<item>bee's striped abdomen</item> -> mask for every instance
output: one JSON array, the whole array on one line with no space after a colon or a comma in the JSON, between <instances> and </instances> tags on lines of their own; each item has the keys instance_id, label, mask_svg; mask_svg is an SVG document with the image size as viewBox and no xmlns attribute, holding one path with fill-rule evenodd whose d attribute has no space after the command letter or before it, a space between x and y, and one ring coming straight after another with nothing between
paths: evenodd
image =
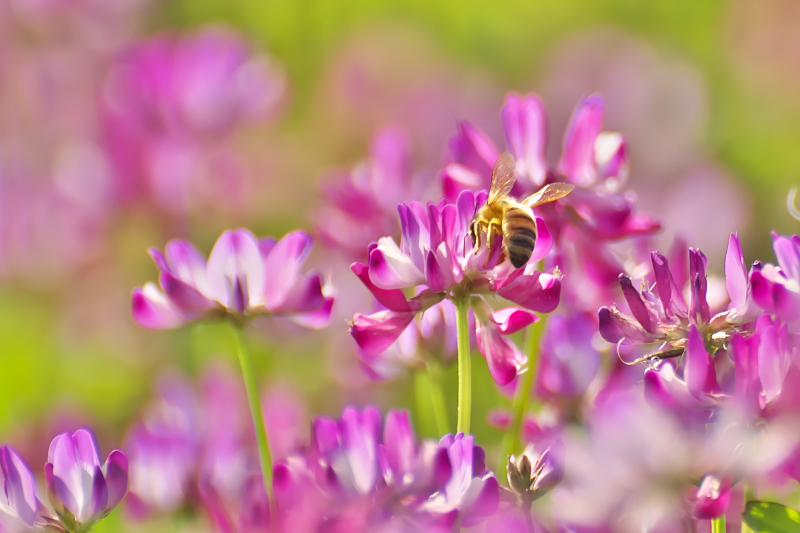
<instances>
[{"instance_id":1,"label":"bee's striped abdomen","mask_svg":"<svg viewBox=\"0 0 800 533\"><path fill-rule=\"evenodd\" d=\"M520 268L526 264L531 257L537 237L535 220L529 210L521 207L511 207L506 210L503 220L503 245L512 264L516 268Z\"/></svg>"}]
</instances>

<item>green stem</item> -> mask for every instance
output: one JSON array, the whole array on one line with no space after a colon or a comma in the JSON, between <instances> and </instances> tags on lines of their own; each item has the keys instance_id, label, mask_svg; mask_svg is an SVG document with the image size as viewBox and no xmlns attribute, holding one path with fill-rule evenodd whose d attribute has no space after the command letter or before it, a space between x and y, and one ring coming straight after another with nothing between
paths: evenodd
<instances>
[{"instance_id":1,"label":"green stem","mask_svg":"<svg viewBox=\"0 0 800 533\"><path fill-rule=\"evenodd\" d=\"M465 298L455 302L457 314L458 364L458 401L457 424L457 432L468 434L470 430L471 404L472 397L471 390L471 366L468 317L468 302Z\"/></svg>"},{"instance_id":2,"label":"green stem","mask_svg":"<svg viewBox=\"0 0 800 533\"><path fill-rule=\"evenodd\" d=\"M726 533L726 518L724 514L720 517L712 520L711 524L712 528L712 533Z\"/></svg>"},{"instance_id":3,"label":"green stem","mask_svg":"<svg viewBox=\"0 0 800 533\"><path fill-rule=\"evenodd\" d=\"M524 417L527 411L534 379L537 373L540 338L544 329L545 317L540 317L538 321L530 326L525 341L524 351L528 358L527 370L520 377L520 381L514 395L512 406L512 421L509 429L503 439L497 472L499 479L506 480L507 460L508 456L520 450L521 446L520 436Z\"/></svg>"},{"instance_id":4,"label":"green stem","mask_svg":"<svg viewBox=\"0 0 800 533\"><path fill-rule=\"evenodd\" d=\"M264 486L268 499L272 504L272 460L267 437L255 375L251 358L244 341L243 334L243 328L231 323L230 326L234 336L250 409L255 430Z\"/></svg>"},{"instance_id":5,"label":"green stem","mask_svg":"<svg viewBox=\"0 0 800 533\"><path fill-rule=\"evenodd\" d=\"M751 483L744 482L743 485L743 504L746 508L747 503L750 501L756 500L756 496L754 487ZM741 533L755 533L742 519L741 528Z\"/></svg>"},{"instance_id":6,"label":"green stem","mask_svg":"<svg viewBox=\"0 0 800 533\"><path fill-rule=\"evenodd\" d=\"M437 431L439 437L446 435L450 432L445 400L442 386L441 375L441 367L437 361L431 360L427 366L429 380L431 400Z\"/></svg>"}]
</instances>

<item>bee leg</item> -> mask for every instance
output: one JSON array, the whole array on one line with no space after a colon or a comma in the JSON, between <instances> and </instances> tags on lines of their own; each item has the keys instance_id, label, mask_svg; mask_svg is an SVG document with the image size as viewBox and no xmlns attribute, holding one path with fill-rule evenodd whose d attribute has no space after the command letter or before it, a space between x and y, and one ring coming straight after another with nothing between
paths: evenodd
<instances>
[{"instance_id":1,"label":"bee leg","mask_svg":"<svg viewBox=\"0 0 800 533\"><path fill-rule=\"evenodd\" d=\"M471 233L473 237L474 242L473 255L478 255L481 245L481 226L482 226L480 222L473 222L471 229Z\"/></svg>"},{"instance_id":2,"label":"bee leg","mask_svg":"<svg viewBox=\"0 0 800 533\"><path fill-rule=\"evenodd\" d=\"M487 226L487 254L485 262L483 266L486 267L489 261L494 241L495 233L499 226L491 220Z\"/></svg>"}]
</instances>

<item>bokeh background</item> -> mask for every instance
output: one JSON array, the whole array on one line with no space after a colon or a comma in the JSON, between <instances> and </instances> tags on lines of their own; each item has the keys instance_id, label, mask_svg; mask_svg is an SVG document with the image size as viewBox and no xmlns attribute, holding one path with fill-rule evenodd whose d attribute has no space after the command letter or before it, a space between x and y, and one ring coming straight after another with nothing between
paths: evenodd
<instances>
[{"instance_id":1,"label":"bokeh background","mask_svg":"<svg viewBox=\"0 0 800 533\"><path fill-rule=\"evenodd\" d=\"M473 121L503 146L498 110L507 91L539 92L548 107L551 160L556 160L567 119L581 95L596 91L607 97L606 129L627 135L632 161L629 185L637 193L640 210L658 214L666 229L657 242L667 244L678 233L709 256L711 272L721 273L728 232L739 231L747 260L772 260L770 230L796 234L798 225L786 208L788 190L800 184L800 4L792 0L672 1L597 0L466 2L462 1L262 0L0 0L0 437L20 449L31 464L41 464L54 433L89 423L97 432L103 451L120 444L153 395L153 382L168 368L197 376L211 360L236 360L226 328L206 324L166 333L138 329L130 317L130 290L157 275L146 249L176 237L189 237L206 253L223 229L245 225L259 235L279 235L298 227L314 232L324 184L366 158L374 131L387 124L404 127L411 137L417 178L432 183L444 158L446 142L459 120ZM346 403L408 406L421 434L435 434L426 406L414 403L410 376L388 383L372 383L359 368L345 320L369 304L347 266L350 259L318 244L309 263L332 274L341 298L330 328L311 334L279 324L257 324L248 336L265 389L293 397L302 422L313 413L337 414ZM149 97L130 74L148 43L196 38L200 34L235 40L245 61L261 92L225 100L240 78L218 79L200 45L185 88L196 122L153 126L146 117L134 128L123 114ZM484 365L476 365L475 434L487 449L497 448L501 434L483 422L489 408L509 401L497 392ZM123 511L117 511L96 530L120 531ZM186 528L167 520L140 530ZM447 376L448 397L455 398L455 368ZM142 152L155 153L149 167L141 163ZM237 109L208 114L229 104Z\"/></svg>"}]
</instances>

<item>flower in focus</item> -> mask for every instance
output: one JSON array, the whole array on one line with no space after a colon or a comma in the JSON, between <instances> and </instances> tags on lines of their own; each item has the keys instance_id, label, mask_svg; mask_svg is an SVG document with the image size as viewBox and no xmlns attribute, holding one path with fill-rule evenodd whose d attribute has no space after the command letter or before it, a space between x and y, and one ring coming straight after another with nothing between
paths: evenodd
<instances>
[{"instance_id":1,"label":"flower in focus","mask_svg":"<svg viewBox=\"0 0 800 533\"><path fill-rule=\"evenodd\" d=\"M100 464L100 457L93 433L85 429L81 429L72 434L66 433L59 435L52 441L48 454L48 463L44 466L49 499L59 519L67 531L88 531L94 523L106 516L111 510L119 504L127 491L128 477L128 462L124 453L118 450L112 451L104 463Z\"/></svg>"},{"instance_id":2,"label":"flower in focus","mask_svg":"<svg viewBox=\"0 0 800 533\"><path fill-rule=\"evenodd\" d=\"M164 254L152 248L150 252L160 272L159 280L161 289L151 282L133 291L133 317L140 326L150 329L166 329L178 327L195 320L227 316L239 322L258 316L283 316L309 328L323 328L329 320L334 299L332 286L317 273L302 274L300 270L311 246L311 238L300 230L285 235L279 242L269 238L258 239L246 229L225 231L217 241L207 261L189 241L175 240L168 243Z\"/></svg>"},{"instance_id":3,"label":"flower in focus","mask_svg":"<svg viewBox=\"0 0 800 533\"><path fill-rule=\"evenodd\" d=\"M532 445L528 445L518 459L513 455L508 458L507 474L509 486L522 504L529 504L554 488L564 477L564 458L565 450L563 442L559 438L541 454L537 454Z\"/></svg>"},{"instance_id":4,"label":"flower in focus","mask_svg":"<svg viewBox=\"0 0 800 533\"><path fill-rule=\"evenodd\" d=\"M45 510L36 495L36 479L29 467L19 455L9 446L3 446L0 450L0 464L2 477L1 481L4 490L0 498L0 525L3 531L14 533L43 529L44 521L41 516Z\"/></svg>"},{"instance_id":5,"label":"flower in focus","mask_svg":"<svg viewBox=\"0 0 800 533\"><path fill-rule=\"evenodd\" d=\"M656 251L651 254L652 266L656 281L652 287L644 282L640 291L636 290L631 279L624 274L620 275L620 285L632 316L626 315L614 306L600 308L599 313L600 332L604 339L615 344L623 342L637 344L667 343L674 347L685 346L690 326L698 330L707 344L715 349L724 347L731 333L745 329L758 316L759 310L753 301L750 277L757 270L751 269L750 275L746 270L738 237L734 233L730 238L725 262L726 286L731 302L728 309L712 317L707 299L708 282L706 275L707 260L701 251L689 248L689 300L688 305L680 288L673 277L666 257Z\"/></svg>"},{"instance_id":6,"label":"flower in focus","mask_svg":"<svg viewBox=\"0 0 800 533\"><path fill-rule=\"evenodd\" d=\"M560 283L558 275L545 274L535 270L533 264L549 252L551 241L543 220L537 219L539 234L531 261L524 269L513 269L508 261L499 264L501 245L499 239L490 251L484 247L475 255L467 242L468 229L477 207L486 201L486 194L463 191L455 204L412 203L399 205L402 232L401 247L386 236L370 247L369 264L354 263L351 268L385 309L369 315L355 314L349 331L361 349L368 354L382 353L394 343L412 322L416 314L426 311L446 298L454 301L467 299L475 315L478 346L488 363L494 379L500 384L506 384L514 378L525 359L504 336L515 332L536 320L536 315L530 311L550 312L559 304ZM525 308L510 308L493 312L481 295L497 294ZM418 287L419 293L408 300L401 289Z\"/></svg>"}]
</instances>

